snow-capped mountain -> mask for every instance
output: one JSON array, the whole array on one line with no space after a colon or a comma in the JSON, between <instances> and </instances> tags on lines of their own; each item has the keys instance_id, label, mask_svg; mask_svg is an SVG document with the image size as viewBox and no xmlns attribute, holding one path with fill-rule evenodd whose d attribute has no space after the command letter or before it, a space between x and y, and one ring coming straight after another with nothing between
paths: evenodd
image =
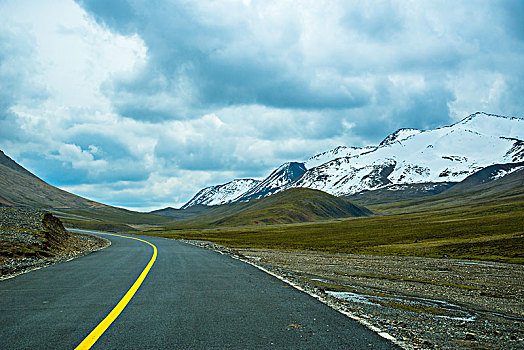
<instances>
[{"instance_id":1,"label":"snow-capped mountain","mask_svg":"<svg viewBox=\"0 0 524 350\"><path fill-rule=\"evenodd\" d=\"M287 162L282 165L271 173L267 178L238 197L235 201L248 201L252 199L256 199L268 196L277 192L280 192L283 188L287 188L303 175L307 170L303 163L293 162Z\"/></svg>"},{"instance_id":2,"label":"snow-capped mountain","mask_svg":"<svg viewBox=\"0 0 524 350\"><path fill-rule=\"evenodd\" d=\"M260 183L260 180L250 179L237 179L221 185L207 187L198 192L191 200L181 207L181 210L198 204L207 205L216 205L229 203L233 201L238 197Z\"/></svg>"},{"instance_id":3,"label":"snow-capped mountain","mask_svg":"<svg viewBox=\"0 0 524 350\"><path fill-rule=\"evenodd\" d=\"M455 124L431 130L400 129L386 137L378 146L360 148L340 146L334 149L314 156L302 163L291 162L284 164L269 175L266 179L251 186L243 191L235 191L236 197L223 195L221 186L210 187L201 191L189 202L183 208L196 204L220 204L233 201L246 201L267 196L294 187L303 187L321 190L338 196L355 194L364 191L385 188L399 188L398 185L460 182L470 175L482 169L495 164L517 163L524 161L524 119L499 116L485 113L476 113ZM198 202L194 199L205 194L207 200Z\"/></svg>"},{"instance_id":4,"label":"snow-capped mountain","mask_svg":"<svg viewBox=\"0 0 524 350\"><path fill-rule=\"evenodd\" d=\"M524 123L524 119L503 117L481 113L476 113L453 125L432 130L423 131L411 129L402 129L390 135L375 149L369 152L353 156L338 158L308 170L303 176L289 187L304 187L318 189L336 195L352 194L365 190L373 190L392 184L435 183L433 182L458 182L477 171L492 164L521 162L524 158Z\"/></svg>"}]
</instances>

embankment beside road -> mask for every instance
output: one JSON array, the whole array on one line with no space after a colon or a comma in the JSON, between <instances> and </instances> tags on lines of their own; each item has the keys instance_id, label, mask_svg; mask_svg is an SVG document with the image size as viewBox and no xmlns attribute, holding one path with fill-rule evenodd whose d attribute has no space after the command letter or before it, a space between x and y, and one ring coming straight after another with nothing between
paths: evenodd
<instances>
[{"instance_id":1,"label":"embankment beside road","mask_svg":"<svg viewBox=\"0 0 524 350\"><path fill-rule=\"evenodd\" d=\"M63 226L61 221L51 214L41 210L1 207L0 212L0 278L5 278L21 272L71 259L105 247L109 245L109 241L99 237L68 232Z\"/></svg>"}]
</instances>

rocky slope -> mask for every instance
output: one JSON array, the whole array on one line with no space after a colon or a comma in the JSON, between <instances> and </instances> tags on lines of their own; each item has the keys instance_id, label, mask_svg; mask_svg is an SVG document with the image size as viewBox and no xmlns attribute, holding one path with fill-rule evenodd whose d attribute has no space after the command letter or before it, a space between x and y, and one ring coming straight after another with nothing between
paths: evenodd
<instances>
[{"instance_id":1,"label":"rocky slope","mask_svg":"<svg viewBox=\"0 0 524 350\"><path fill-rule=\"evenodd\" d=\"M61 261L99 249L107 245L108 241L97 237L70 233L63 227L62 222L51 214L40 210L28 209L0 208L0 277L36 267L50 264Z\"/></svg>"}]
</instances>

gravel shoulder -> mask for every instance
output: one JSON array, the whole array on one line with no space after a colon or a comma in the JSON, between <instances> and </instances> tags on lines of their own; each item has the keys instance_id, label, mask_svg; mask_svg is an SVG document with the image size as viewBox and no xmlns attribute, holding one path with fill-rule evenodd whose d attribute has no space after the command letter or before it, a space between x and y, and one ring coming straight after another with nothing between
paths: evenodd
<instances>
[{"instance_id":1,"label":"gravel shoulder","mask_svg":"<svg viewBox=\"0 0 524 350\"><path fill-rule=\"evenodd\" d=\"M387 333L396 339L398 344L407 349L524 349L524 341L524 266L506 263L407 257L386 257L257 249L230 249L213 243L200 241L185 241L202 247L219 251L258 266L298 286L305 291L340 311L360 320L371 328Z\"/></svg>"}]
</instances>

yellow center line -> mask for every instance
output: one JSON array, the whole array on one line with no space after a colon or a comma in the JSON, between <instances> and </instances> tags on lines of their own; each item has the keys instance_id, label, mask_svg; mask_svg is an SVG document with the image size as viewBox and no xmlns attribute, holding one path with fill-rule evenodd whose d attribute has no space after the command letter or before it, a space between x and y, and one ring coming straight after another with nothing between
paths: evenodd
<instances>
[{"instance_id":1,"label":"yellow center line","mask_svg":"<svg viewBox=\"0 0 524 350\"><path fill-rule=\"evenodd\" d=\"M131 287L118 303L111 311L93 330L75 349L90 349L104 333L107 329L116 319L121 313L133 297L145 279L156 260L157 254L157 247L150 242L137 238L122 235L105 233L96 232L85 230L81 230L83 231L132 239L140 241L149 244L153 249L153 254L149 262L140 275Z\"/></svg>"}]
</instances>

